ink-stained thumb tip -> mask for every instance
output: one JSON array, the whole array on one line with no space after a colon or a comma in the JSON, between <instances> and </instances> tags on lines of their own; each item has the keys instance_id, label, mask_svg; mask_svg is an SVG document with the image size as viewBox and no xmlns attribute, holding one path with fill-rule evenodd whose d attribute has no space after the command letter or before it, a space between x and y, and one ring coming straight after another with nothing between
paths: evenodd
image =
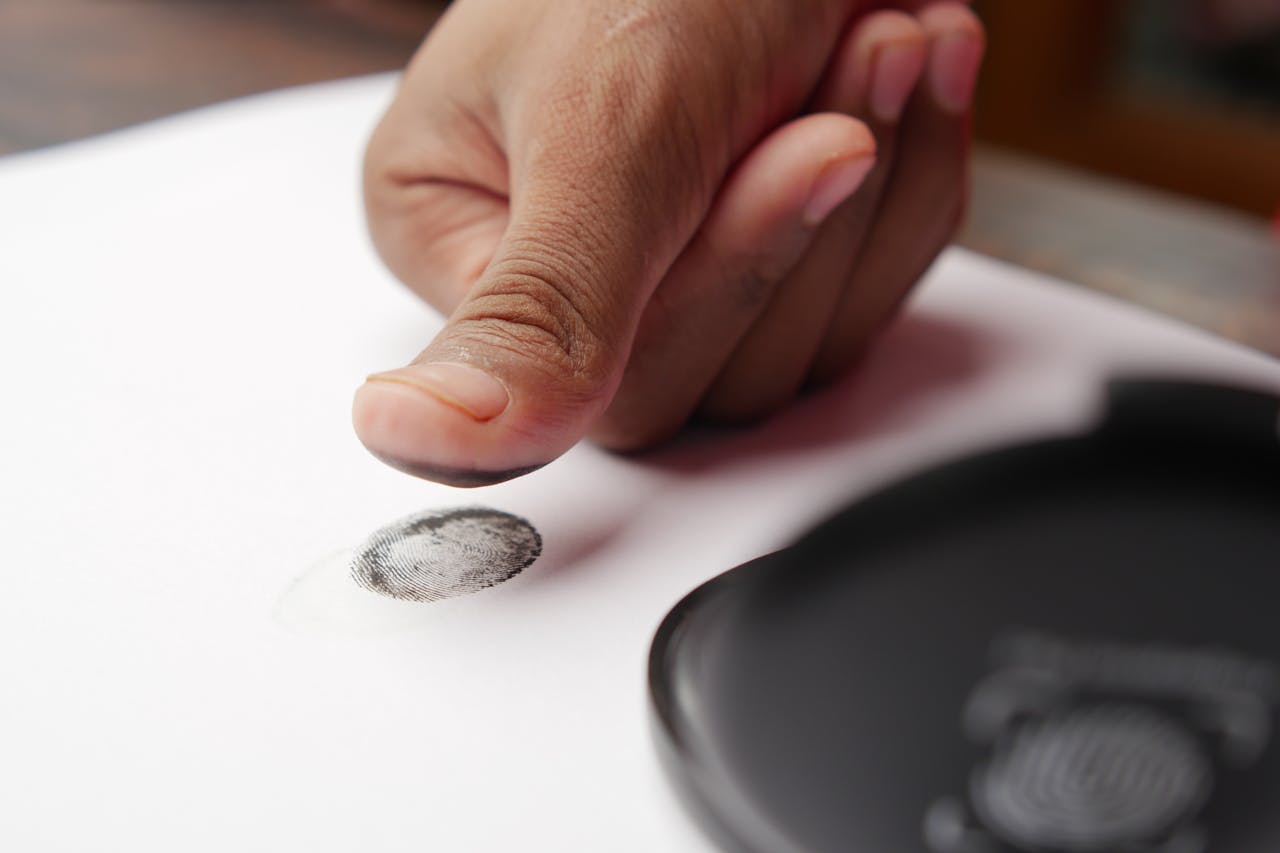
<instances>
[{"instance_id":1,"label":"ink-stained thumb tip","mask_svg":"<svg viewBox=\"0 0 1280 853\"><path fill-rule=\"evenodd\" d=\"M518 450L510 440L504 440L501 425L476 419L473 413L422 387L412 378L405 380L394 370L390 375L381 373L357 389L353 402L352 420L356 435L373 456L392 467L414 476L451 486L472 488L502 482L533 471L547 462L550 458L519 458L512 452Z\"/></svg>"}]
</instances>

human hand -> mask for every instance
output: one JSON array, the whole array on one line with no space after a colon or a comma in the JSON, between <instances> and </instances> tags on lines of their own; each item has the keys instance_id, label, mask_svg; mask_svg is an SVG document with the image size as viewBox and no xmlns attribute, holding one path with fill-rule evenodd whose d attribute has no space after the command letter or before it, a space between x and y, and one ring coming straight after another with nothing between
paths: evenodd
<instances>
[{"instance_id":1,"label":"human hand","mask_svg":"<svg viewBox=\"0 0 1280 853\"><path fill-rule=\"evenodd\" d=\"M577 4L459 0L436 27L405 74L401 89L368 146L365 199L373 240L392 271L449 318L446 327L411 365L373 376L356 394L353 417L358 435L374 454L405 471L455 485L480 485L519 475L554 459L586 434L610 448L637 449L665 439L694 415L720 420L756 419L786 404L806 383L827 381L847 368L952 236L965 202L970 101L983 48L982 27L963 4L899 2L900 9L869 11L859 0L581 0Z\"/></svg>"}]
</instances>

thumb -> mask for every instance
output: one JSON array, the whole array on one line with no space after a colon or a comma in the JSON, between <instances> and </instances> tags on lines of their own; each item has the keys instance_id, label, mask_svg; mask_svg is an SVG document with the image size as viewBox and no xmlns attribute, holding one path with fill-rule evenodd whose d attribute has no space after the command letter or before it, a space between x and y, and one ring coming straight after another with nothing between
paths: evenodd
<instances>
[{"instance_id":1,"label":"thumb","mask_svg":"<svg viewBox=\"0 0 1280 853\"><path fill-rule=\"evenodd\" d=\"M582 157L582 146L530 146L544 162L513 163L510 223L490 264L467 293L435 340L408 366L371 376L356 394L352 416L359 439L381 460L415 475L457 486L485 485L521 475L551 461L578 441L609 403L619 383L642 310L662 274L696 226L698 201L645 191L640 179L656 165L640 171L634 158ZM673 218L671 211L681 207L687 214ZM567 153L563 158L546 155L557 150Z\"/></svg>"}]
</instances>

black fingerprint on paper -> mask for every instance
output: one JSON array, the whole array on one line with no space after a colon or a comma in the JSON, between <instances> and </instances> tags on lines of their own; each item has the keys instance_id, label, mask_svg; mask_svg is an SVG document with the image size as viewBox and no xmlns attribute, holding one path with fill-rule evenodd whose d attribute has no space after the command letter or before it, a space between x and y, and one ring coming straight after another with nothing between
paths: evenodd
<instances>
[{"instance_id":1,"label":"black fingerprint on paper","mask_svg":"<svg viewBox=\"0 0 1280 853\"><path fill-rule=\"evenodd\" d=\"M399 520L375 532L357 551L351 563L351 576L361 587L388 597L409 601L430 602L477 592L509 580L535 561L542 551L542 540L536 529L527 520L502 511L480 507L420 512Z\"/></svg>"}]
</instances>

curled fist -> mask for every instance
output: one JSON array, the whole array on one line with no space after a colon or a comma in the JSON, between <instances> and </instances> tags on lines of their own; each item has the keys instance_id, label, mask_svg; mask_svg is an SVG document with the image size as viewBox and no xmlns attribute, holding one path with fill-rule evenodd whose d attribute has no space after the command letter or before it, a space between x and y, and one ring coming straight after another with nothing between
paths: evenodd
<instances>
[{"instance_id":1,"label":"curled fist","mask_svg":"<svg viewBox=\"0 0 1280 853\"><path fill-rule=\"evenodd\" d=\"M985 42L980 24L963 3L872 3L855 0L524 0L456 0L416 55L366 151L365 194L371 234L386 263L413 290L449 317L444 329L409 366L373 375L355 395L354 420L359 438L380 458L411 473L455 485L480 485L516 476L552 460L586 435L610 448L636 449L660 442L695 416L729 422L759 418L786 404L807 385L833 379L850 365L953 235L965 202L971 98Z\"/></svg>"}]
</instances>

